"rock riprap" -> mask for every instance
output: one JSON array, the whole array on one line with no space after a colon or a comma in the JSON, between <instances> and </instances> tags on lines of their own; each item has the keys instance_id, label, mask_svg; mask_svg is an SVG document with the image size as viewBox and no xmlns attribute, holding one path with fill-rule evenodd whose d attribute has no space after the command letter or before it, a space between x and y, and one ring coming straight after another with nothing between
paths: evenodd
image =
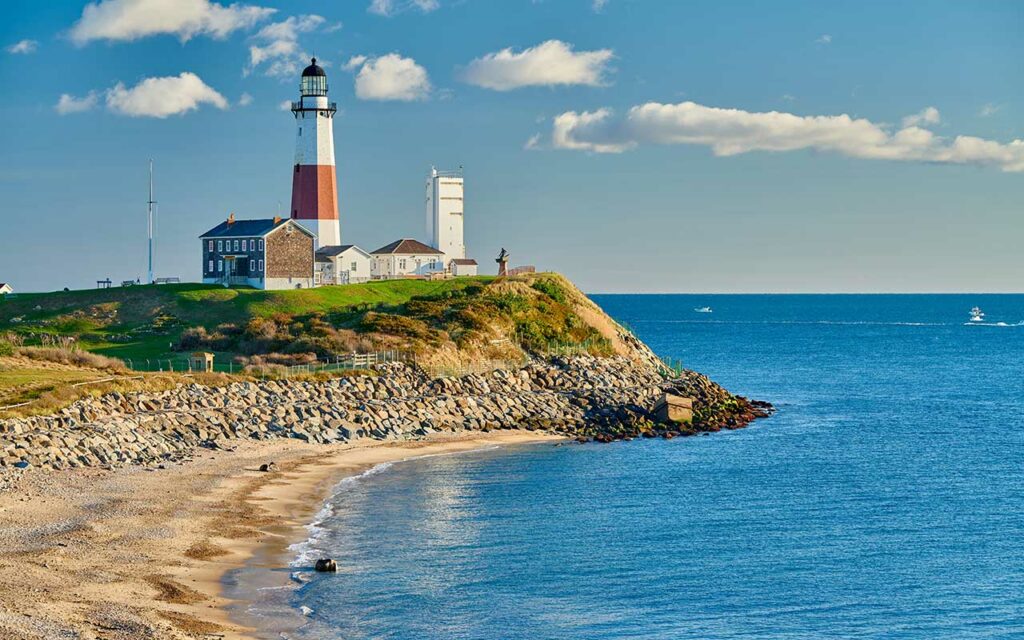
<instances>
[{"instance_id":1,"label":"rock riprap","mask_svg":"<svg viewBox=\"0 0 1024 640\"><path fill-rule=\"evenodd\" d=\"M484 431L519 428L550 431L581 440L607 441L643 436L676 436L743 426L771 412L771 406L734 396L702 375L688 371L679 377L667 377L663 369L624 358L576 357L534 361L519 370L500 370L454 378L432 378L416 367L395 363L380 366L370 375L346 377L317 382L301 381L239 382L217 387L190 384L159 393L111 394L79 401L53 415L0 421L0 467L26 466L61 468L93 466L153 465L187 458L197 447L222 448L239 439L258 440L292 438L311 443L329 444L368 438L381 440L418 438L437 431ZM656 424L653 409L666 392L693 399L693 421L688 425Z\"/></svg>"}]
</instances>

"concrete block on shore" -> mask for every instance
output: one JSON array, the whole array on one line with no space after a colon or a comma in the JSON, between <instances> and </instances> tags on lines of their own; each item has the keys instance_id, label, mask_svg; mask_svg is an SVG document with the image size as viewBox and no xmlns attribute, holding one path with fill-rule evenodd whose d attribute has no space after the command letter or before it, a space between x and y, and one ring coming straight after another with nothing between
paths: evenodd
<instances>
[{"instance_id":1,"label":"concrete block on shore","mask_svg":"<svg viewBox=\"0 0 1024 640\"><path fill-rule=\"evenodd\" d=\"M664 393L656 405L654 411L655 416L658 421L662 423L691 424L693 419L693 400L690 398L671 393Z\"/></svg>"}]
</instances>

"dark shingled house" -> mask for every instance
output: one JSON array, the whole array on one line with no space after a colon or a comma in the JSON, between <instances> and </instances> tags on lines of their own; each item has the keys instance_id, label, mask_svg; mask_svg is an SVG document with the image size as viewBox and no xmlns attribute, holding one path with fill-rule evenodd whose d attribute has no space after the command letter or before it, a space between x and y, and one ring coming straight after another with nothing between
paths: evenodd
<instances>
[{"instance_id":1,"label":"dark shingled house","mask_svg":"<svg viewBox=\"0 0 1024 640\"><path fill-rule=\"evenodd\" d=\"M293 220L279 218L248 220L236 220L233 214L228 219L200 236L202 243L202 266L203 282L230 285L248 285L261 289L279 289L310 288L314 286L314 234Z\"/></svg>"}]
</instances>

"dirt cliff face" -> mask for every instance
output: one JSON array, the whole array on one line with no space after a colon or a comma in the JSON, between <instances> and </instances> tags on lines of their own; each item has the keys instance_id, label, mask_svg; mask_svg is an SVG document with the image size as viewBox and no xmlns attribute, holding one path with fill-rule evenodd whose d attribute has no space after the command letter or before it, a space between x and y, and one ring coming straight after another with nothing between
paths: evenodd
<instances>
[{"instance_id":1,"label":"dirt cliff face","mask_svg":"<svg viewBox=\"0 0 1024 640\"><path fill-rule=\"evenodd\" d=\"M658 371L668 370L660 358L643 342L614 320L564 276L551 273L548 277L559 285L567 293L567 302L574 313L595 330L609 342L616 355L624 356L639 365L653 368Z\"/></svg>"}]
</instances>

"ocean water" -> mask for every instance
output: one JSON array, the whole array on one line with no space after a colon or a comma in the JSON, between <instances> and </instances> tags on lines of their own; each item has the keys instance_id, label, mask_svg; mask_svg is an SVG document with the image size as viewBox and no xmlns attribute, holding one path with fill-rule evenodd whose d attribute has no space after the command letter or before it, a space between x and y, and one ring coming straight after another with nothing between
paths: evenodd
<instances>
[{"instance_id":1,"label":"ocean water","mask_svg":"<svg viewBox=\"0 0 1024 640\"><path fill-rule=\"evenodd\" d=\"M1024 324L1024 296L726 296L667 296L594 296L598 303L663 355L707 374L737 393L774 402L779 413L744 430L669 441L645 440L607 445L530 445L403 461L340 483L305 542L293 548L293 567L244 569L233 577L229 591L255 598L244 611L273 635L299 639L774 638L843 637L934 638L1024 636ZM312 574L308 562L319 555L337 558L342 570L336 575ZM967 311L978 304L989 316L984 326L966 326ZM296 580L255 590L253 586L286 573ZM714 313L694 312L708 304Z\"/></svg>"}]
</instances>

